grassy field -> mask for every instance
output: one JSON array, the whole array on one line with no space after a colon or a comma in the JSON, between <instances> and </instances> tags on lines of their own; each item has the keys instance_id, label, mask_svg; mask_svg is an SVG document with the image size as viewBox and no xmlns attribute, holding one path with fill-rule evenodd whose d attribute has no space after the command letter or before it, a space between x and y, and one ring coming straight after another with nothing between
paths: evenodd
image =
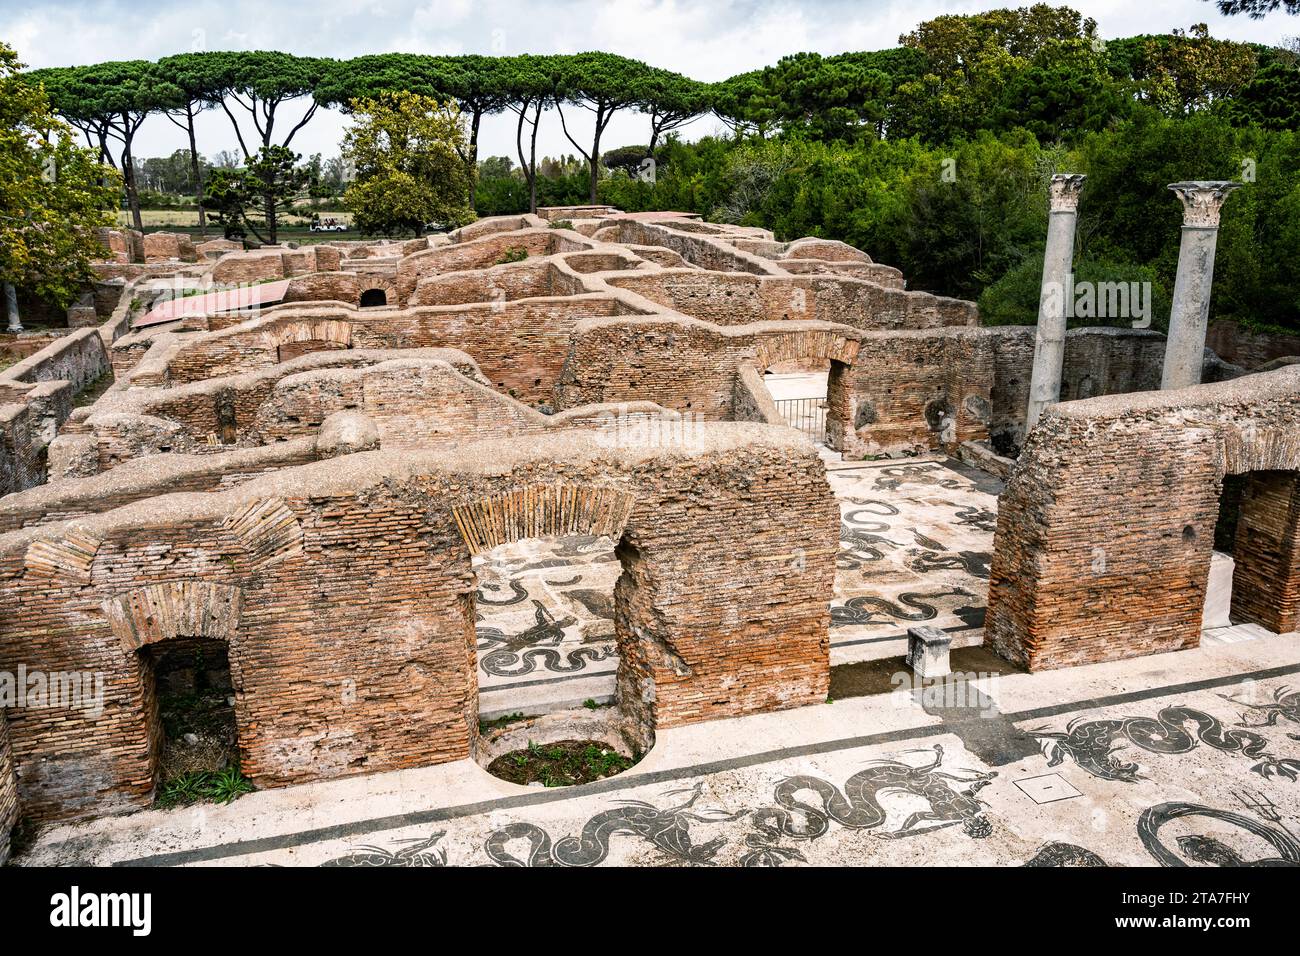
<instances>
[{"instance_id":1,"label":"grassy field","mask_svg":"<svg viewBox=\"0 0 1300 956\"><path fill-rule=\"evenodd\" d=\"M197 228L198 215L196 210L142 210L142 218L145 230L153 230L165 227ZM351 214L343 211L327 211L321 210L320 214L322 218L332 218L351 224ZM131 216L128 210L118 211L118 224L125 227L131 225Z\"/></svg>"}]
</instances>

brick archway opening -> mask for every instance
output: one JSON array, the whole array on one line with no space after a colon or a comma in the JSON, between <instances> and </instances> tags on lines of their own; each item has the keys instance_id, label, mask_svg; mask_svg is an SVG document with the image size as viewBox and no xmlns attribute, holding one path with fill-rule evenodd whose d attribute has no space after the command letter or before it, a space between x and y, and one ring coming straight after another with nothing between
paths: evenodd
<instances>
[{"instance_id":1,"label":"brick archway opening","mask_svg":"<svg viewBox=\"0 0 1300 956\"><path fill-rule=\"evenodd\" d=\"M1289 470L1254 470L1224 475L1206 593L1206 611L1203 623L1209 633L1236 624L1256 624L1274 633L1289 633L1300 629L1300 472Z\"/></svg>"},{"instance_id":2,"label":"brick archway opening","mask_svg":"<svg viewBox=\"0 0 1300 956\"><path fill-rule=\"evenodd\" d=\"M631 714L620 692L623 659L618 608L634 598L635 586L625 586L630 552L621 539L634 502L631 495L619 489L561 484L521 488L455 508L458 525L470 549L476 589L468 596L467 618L473 622L479 727L475 758L491 773L515 783L542 782L549 786L581 782L622 771L640 759L653 745L653 715L640 708Z\"/></svg>"},{"instance_id":3,"label":"brick archway opening","mask_svg":"<svg viewBox=\"0 0 1300 956\"><path fill-rule=\"evenodd\" d=\"M786 423L805 434L812 443L842 451L846 419L848 414L848 372L857 356L859 341L830 330L814 329L777 334L760 339L756 347L755 364L779 412Z\"/></svg>"},{"instance_id":4,"label":"brick archway opening","mask_svg":"<svg viewBox=\"0 0 1300 956\"><path fill-rule=\"evenodd\" d=\"M361 308L365 308L382 307L387 305L387 294L384 289L376 288L372 288L362 292L360 297L359 304Z\"/></svg>"},{"instance_id":5,"label":"brick archway opening","mask_svg":"<svg viewBox=\"0 0 1300 956\"><path fill-rule=\"evenodd\" d=\"M102 604L111 630L123 651L137 665L142 709L127 719L135 719L148 745L144 757L156 793L175 804L200 796L218 773L241 780L238 713L234 702L239 684L239 665L230 656L230 642L238 630L244 598L238 586L200 581L170 581L138 588L114 596Z\"/></svg>"},{"instance_id":6,"label":"brick archway opening","mask_svg":"<svg viewBox=\"0 0 1300 956\"><path fill-rule=\"evenodd\" d=\"M186 803L212 786L215 776L240 773L239 737L234 702L234 685L226 641L208 637L182 636L143 646L137 653L149 732L150 767L159 801L168 806Z\"/></svg>"}]
</instances>

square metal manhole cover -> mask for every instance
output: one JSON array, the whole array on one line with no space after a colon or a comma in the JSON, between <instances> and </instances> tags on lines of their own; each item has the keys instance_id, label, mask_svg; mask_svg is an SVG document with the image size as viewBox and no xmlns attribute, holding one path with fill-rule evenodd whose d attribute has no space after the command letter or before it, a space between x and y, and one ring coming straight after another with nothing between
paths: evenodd
<instances>
[{"instance_id":1,"label":"square metal manhole cover","mask_svg":"<svg viewBox=\"0 0 1300 956\"><path fill-rule=\"evenodd\" d=\"M1080 796L1081 792L1057 773L1053 773L1014 781L1015 785L1037 804L1045 804Z\"/></svg>"}]
</instances>

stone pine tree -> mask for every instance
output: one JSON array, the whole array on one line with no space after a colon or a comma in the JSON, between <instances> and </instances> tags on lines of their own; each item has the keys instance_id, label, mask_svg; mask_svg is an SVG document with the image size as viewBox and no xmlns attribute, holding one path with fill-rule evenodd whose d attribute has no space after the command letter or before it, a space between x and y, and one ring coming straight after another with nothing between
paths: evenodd
<instances>
[{"instance_id":1,"label":"stone pine tree","mask_svg":"<svg viewBox=\"0 0 1300 956\"><path fill-rule=\"evenodd\" d=\"M1241 14L1245 14L1254 19L1261 19L1269 13L1282 9L1288 14L1295 15L1300 15L1300 0L1216 0L1216 5L1222 14L1230 16Z\"/></svg>"},{"instance_id":2,"label":"stone pine tree","mask_svg":"<svg viewBox=\"0 0 1300 956\"><path fill-rule=\"evenodd\" d=\"M115 171L98 162L95 150L78 146L72 129L54 115L44 90L21 75L16 52L0 42L0 282L3 286L9 331L22 331L17 304L17 288L23 288L61 306L69 305L90 275L89 261L104 254L96 229L111 224L120 181Z\"/></svg>"},{"instance_id":3,"label":"stone pine tree","mask_svg":"<svg viewBox=\"0 0 1300 956\"><path fill-rule=\"evenodd\" d=\"M712 109L712 86L668 70L647 68L642 87L643 93L638 108L651 119L651 132L646 155L653 157L661 138Z\"/></svg>"},{"instance_id":4,"label":"stone pine tree","mask_svg":"<svg viewBox=\"0 0 1300 956\"><path fill-rule=\"evenodd\" d=\"M163 116L188 135L189 159L198 208L198 223L200 235L206 235L206 212L203 205L204 187L195 126L196 116L207 110L217 108L221 102L224 91L220 76L207 67L211 64L200 55L181 54L159 60L157 66L163 77L175 87L174 106L163 111Z\"/></svg>"},{"instance_id":5,"label":"stone pine tree","mask_svg":"<svg viewBox=\"0 0 1300 956\"><path fill-rule=\"evenodd\" d=\"M553 99L565 136L589 165L589 203L598 203L599 164L601 139L613 116L620 110L637 106L647 100L646 85L651 70L644 63L608 53L584 53L555 58L554 62L558 68L557 83ZM590 148L584 148L569 131L564 111L565 103L584 108L593 113L594 131Z\"/></svg>"},{"instance_id":6,"label":"stone pine tree","mask_svg":"<svg viewBox=\"0 0 1300 956\"><path fill-rule=\"evenodd\" d=\"M224 52L213 51L186 54L202 88L228 116L245 160L260 167L264 174L281 166L285 154L274 149L280 147L287 151L295 136L318 112L321 102L315 95L334 67L334 61L322 58L298 56L272 51ZM262 196L263 213L270 241L275 242L278 215L282 208L276 188L277 178L272 176ZM232 104L250 121L257 136L246 136ZM305 98L309 101L299 114L289 104Z\"/></svg>"},{"instance_id":7,"label":"stone pine tree","mask_svg":"<svg viewBox=\"0 0 1300 956\"><path fill-rule=\"evenodd\" d=\"M99 138L101 155L110 155L110 142L120 151L118 159L133 225L138 230L143 228L134 157L134 139L145 119L153 113L177 107L180 90L168 81L156 64L146 60L108 62L59 70L37 72L31 75L43 85L56 112L91 136L91 130Z\"/></svg>"},{"instance_id":8,"label":"stone pine tree","mask_svg":"<svg viewBox=\"0 0 1300 956\"><path fill-rule=\"evenodd\" d=\"M309 169L297 165L299 156L285 146L273 145L260 148L243 167L215 169L209 176L202 201L205 208L212 212L223 227L226 238L241 238L250 231L260 242L277 243L279 216L291 210L308 186L311 174ZM252 209L260 210L264 220L263 232L249 214Z\"/></svg>"},{"instance_id":9,"label":"stone pine tree","mask_svg":"<svg viewBox=\"0 0 1300 956\"><path fill-rule=\"evenodd\" d=\"M542 113L551 101L556 88L554 57L534 55L521 55L502 61L501 68L506 71L505 84L511 92L511 99L506 106L516 114L516 148L529 193L529 212L536 214L538 193L536 142ZM525 134L529 145L527 155L524 148Z\"/></svg>"},{"instance_id":10,"label":"stone pine tree","mask_svg":"<svg viewBox=\"0 0 1300 956\"><path fill-rule=\"evenodd\" d=\"M372 100L352 102L351 108L354 124L343 137L343 156L355 171L355 180L345 193L344 202L362 234L393 236L407 234L419 235L428 222L460 224L474 219L470 201L474 180L465 162L467 141L461 113L453 102L442 103L417 93L386 93Z\"/></svg>"}]
</instances>

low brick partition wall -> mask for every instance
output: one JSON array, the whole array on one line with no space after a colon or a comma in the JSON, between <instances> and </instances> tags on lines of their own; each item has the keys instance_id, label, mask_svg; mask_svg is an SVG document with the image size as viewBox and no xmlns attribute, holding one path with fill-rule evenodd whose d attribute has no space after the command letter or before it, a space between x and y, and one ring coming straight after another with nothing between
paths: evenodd
<instances>
[{"instance_id":1,"label":"low brick partition wall","mask_svg":"<svg viewBox=\"0 0 1300 956\"><path fill-rule=\"evenodd\" d=\"M23 813L38 822L137 808L150 802L159 758L148 670L139 663L140 648L182 637L213 637L229 646L242 767L263 788L467 758L478 743L472 552L495 543L539 535L610 533L625 571L615 593L619 706L628 736L646 742L656 728L823 702L829 683L829 608L840 517L819 457L796 434L755 424L702 425L680 446L611 443L595 433L560 432L520 443L480 443L445 452L363 453L277 472L219 493L167 495L77 520L0 535L0 667L103 673L104 710L27 708L13 712L10 727Z\"/></svg>"},{"instance_id":2,"label":"low brick partition wall","mask_svg":"<svg viewBox=\"0 0 1300 956\"><path fill-rule=\"evenodd\" d=\"M143 454L158 454L157 439L163 435L163 444L173 452L213 451L208 442L213 437L225 449L261 444L263 440L256 427L260 414L282 380L305 372L334 368L357 368L397 359L443 361L474 381L483 381L477 366L465 353L450 349L351 349L312 353L250 372L195 382L173 388L141 388L107 393L72 429L72 422L50 447L51 479L83 476L106 470ZM321 422L316 419L294 433L313 431Z\"/></svg>"},{"instance_id":3,"label":"low brick partition wall","mask_svg":"<svg viewBox=\"0 0 1300 956\"><path fill-rule=\"evenodd\" d=\"M1179 390L1101 397L1051 407L1031 434L1000 500L984 640L1004 657L1034 671L1197 647L1224 474L1251 474L1241 508L1232 606L1235 613L1283 632L1296 629L1300 584L1300 547L1295 473L1300 467L1300 366Z\"/></svg>"},{"instance_id":4,"label":"low brick partition wall","mask_svg":"<svg viewBox=\"0 0 1300 956\"><path fill-rule=\"evenodd\" d=\"M37 485L45 480L45 451L58 429L71 414L73 398L89 384L110 371L111 365L99 328L85 328L65 335L0 373L0 495Z\"/></svg>"},{"instance_id":5,"label":"low brick partition wall","mask_svg":"<svg viewBox=\"0 0 1300 956\"><path fill-rule=\"evenodd\" d=\"M164 382L175 385L274 366L290 357L328 349L384 349L455 348L471 353L489 382L506 393L530 403L549 402L569 351L569 332L581 319L625 314L630 309L619 299L596 293L582 295L525 299L509 302L380 311L368 315L360 311L304 307L300 310L281 309L262 317L180 344L161 372Z\"/></svg>"},{"instance_id":6,"label":"low brick partition wall","mask_svg":"<svg viewBox=\"0 0 1300 956\"><path fill-rule=\"evenodd\" d=\"M0 533L66 521L108 511L134 502L172 493L226 489L261 475L317 460L316 442L313 436L286 440L267 447L233 450L220 454L193 455L171 454L144 457L124 462L108 474L64 479L0 498Z\"/></svg>"}]
</instances>

